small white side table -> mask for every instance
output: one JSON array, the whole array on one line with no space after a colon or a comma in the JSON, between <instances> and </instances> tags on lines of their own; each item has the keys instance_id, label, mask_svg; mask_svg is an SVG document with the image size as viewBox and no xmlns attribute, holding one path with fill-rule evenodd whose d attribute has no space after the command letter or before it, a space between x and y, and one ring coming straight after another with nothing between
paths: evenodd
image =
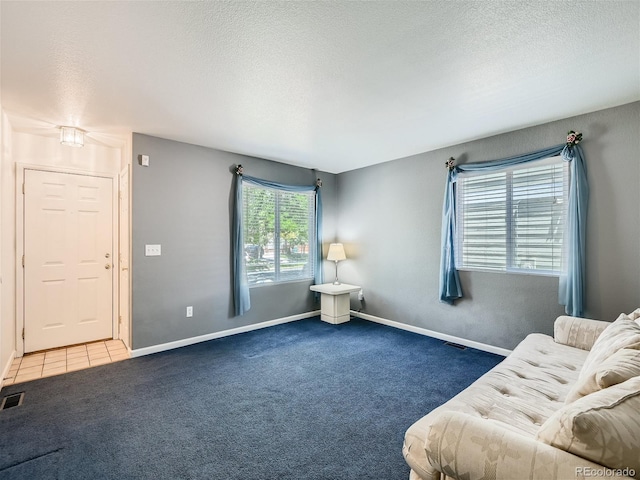
<instances>
[{"instance_id":1,"label":"small white side table","mask_svg":"<svg viewBox=\"0 0 640 480\"><path fill-rule=\"evenodd\" d=\"M350 293L359 291L361 287L348 284L341 284L337 285L331 284L322 284L320 285L314 285L310 286L310 290L321 293L321 320L333 324L338 324L346 322L350 320Z\"/></svg>"}]
</instances>

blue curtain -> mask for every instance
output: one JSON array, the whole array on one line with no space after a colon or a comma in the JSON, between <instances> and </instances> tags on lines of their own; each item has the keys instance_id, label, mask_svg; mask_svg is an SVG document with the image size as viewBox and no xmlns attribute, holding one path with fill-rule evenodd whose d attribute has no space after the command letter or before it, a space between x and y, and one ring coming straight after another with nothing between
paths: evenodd
<instances>
[{"instance_id":1,"label":"blue curtain","mask_svg":"<svg viewBox=\"0 0 640 480\"><path fill-rule=\"evenodd\" d=\"M322 261L323 257L323 253L322 248L323 244L322 229L322 219L323 215L322 206L321 188L320 185L316 185L315 189L316 193L315 199L316 199L315 221L316 231L316 246L314 264L314 284L319 285L323 283ZM316 300L320 297L320 293L315 291L315 296Z\"/></svg>"},{"instance_id":2,"label":"blue curtain","mask_svg":"<svg viewBox=\"0 0 640 480\"><path fill-rule=\"evenodd\" d=\"M586 227L588 196L589 192L587 180L587 173L582 151L578 145L571 148L565 147L562 152L563 159L570 162L570 173L571 181L570 186L565 240L566 258L567 264L566 269L560 277L559 288L559 303L565 306L565 310L568 315L579 316L583 315L585 283L586 255Z\"/></svg>"},{"instance_id":3,"label":"blue curtain","mask_svg":"<svg viewBox=\"0 0 640 480\"><path fill-rule=\"evenodd\" d=\"M316 249L314 261L314 284L322 284L322 209L321 190L318 184L301 186L282 184L249 176L236 174L235 200L232 231L233 235L233 274L234 304L236 316L241 316L250 309L250 295L244 256L244 246L242 217L243 203L242 187L244 182L258 186L290 192L304 192L315 191L315 215L316 239Z\"/></svg>"},{"instance_id":4,"label":"blue curtain","mask_svg":"<svg viewBox=\"0 0 640 480\"><path fill-rule=\"evenodd\" d=\"M233 214L232 236L233 274L234 307L236 316L241 316L251 308L250 297L244 257L243 216L243 190L242 175L237 174L235 181L235 198Z\"/></svg>"},{"instance_id":5,"label":"blue curtain","mask_svg":"<svg viewBox=\"0 0 640 480\"><path fill-rule=\"evenodd\" d=\"M463 297L458 271L455 267L454 242L456 225L455 186L458 174L462 172L490 172L549 157L561 155L564 161L570 162L570 184L567 219L563 247L566 253L566 268L560 277L559 286L559 303L565 306L566 313L575 316L583 316L585 257L585 242L588 195L587 173L582 151L579 145L569 146L563 144L523 155L499 160L458 165L448 172L444 198L441 241L440 300L445 303L453 304L455 300Z\"/></svg>"}]
</instances>

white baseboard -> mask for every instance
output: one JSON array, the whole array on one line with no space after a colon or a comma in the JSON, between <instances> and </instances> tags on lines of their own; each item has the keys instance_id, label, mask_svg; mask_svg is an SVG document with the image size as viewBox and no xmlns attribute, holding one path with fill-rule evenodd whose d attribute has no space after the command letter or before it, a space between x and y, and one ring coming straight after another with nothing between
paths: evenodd
<instances>
[{"instance_id":1,"label":"white baseboard","mask_svg":"<svg viewBox=\"0 0 640 480\"><path fill-rule=\"evenodd\" d=\"M423 335L428 336L442 340L451 342L491 353L507 357L511 352L511 350L506 349L446 334L398 322L351 310L351 315L363 319Z\"/></svg>"},{"instance_id":2,"label":"white baseboard","mask_svg":"<svg viewBox=\"0 0 640 480\"><path fill-rule=\"evenodd\" d=\"M2 376L0 378L0 390L4 385L4 378L7 377L10 370L13 362L16 357L16 351L14 350L11 354L7 363L4 368L2 372Z\"/></svg>"},{"instance_id":3,"label":"white baseboard","mask_svg":"<svg viewBox=\"0 0 640 480\"><path fill-rule=\"evenodd\" d=\"M148 355L185 346L242 333L291 322L308 318L320 315L320 310L300 314L281 318L236 328L208 334L200 336L188 338L166 343L138 349L134 349L130 351L132 358Z\"/></svg>"}]
</instances>

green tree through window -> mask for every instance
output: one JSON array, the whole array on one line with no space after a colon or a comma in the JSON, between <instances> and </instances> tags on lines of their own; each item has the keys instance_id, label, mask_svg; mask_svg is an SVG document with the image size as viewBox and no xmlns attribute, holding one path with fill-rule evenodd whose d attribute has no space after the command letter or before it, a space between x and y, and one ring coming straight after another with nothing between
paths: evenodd
<instances>
[{"instance_id":1,"label":"green tree through window","mask_svg":"<svg viewBox=\"0 0 640 480\"><path fill-rule=\"evenodd\" d=\"M243 191L243 219L245 258L248 280L250 285L308 279L313 277L313 263L315 243L314 211L315 207L315 192L288 192L251 185L245 185Z\"/></svg>"}]
</instances>

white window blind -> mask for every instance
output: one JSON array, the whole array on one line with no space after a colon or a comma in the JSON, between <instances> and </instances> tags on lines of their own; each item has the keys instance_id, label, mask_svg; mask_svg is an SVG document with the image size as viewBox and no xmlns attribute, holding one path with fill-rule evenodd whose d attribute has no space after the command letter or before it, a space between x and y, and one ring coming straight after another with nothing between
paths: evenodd
<instances>
[{"instance_id":1,"label":"white window blind","mask_svg":"<svg viewBox=\"0 0 640 480\"><path fill-rule=\"evenodd\" d=\"M563 270L562 242L565 222L568 193L568 164L558 156L543 160L486 174L460 173L456 188L456 263L457 268L490 270L557 275Z\"/></svg>"},{"instance_id":2,"label":"white window blind","mask_svg":"<svg viewBox=\"0 0 640 480\"><path fill-rule=\"evenodd\" d=\"M292 281L313 278L314 273L315 229L315 192L289 192L247 184L243 185L243 222L245 261L249 284L254 285L268 283Z\"/></svg>"}]
</instances>

